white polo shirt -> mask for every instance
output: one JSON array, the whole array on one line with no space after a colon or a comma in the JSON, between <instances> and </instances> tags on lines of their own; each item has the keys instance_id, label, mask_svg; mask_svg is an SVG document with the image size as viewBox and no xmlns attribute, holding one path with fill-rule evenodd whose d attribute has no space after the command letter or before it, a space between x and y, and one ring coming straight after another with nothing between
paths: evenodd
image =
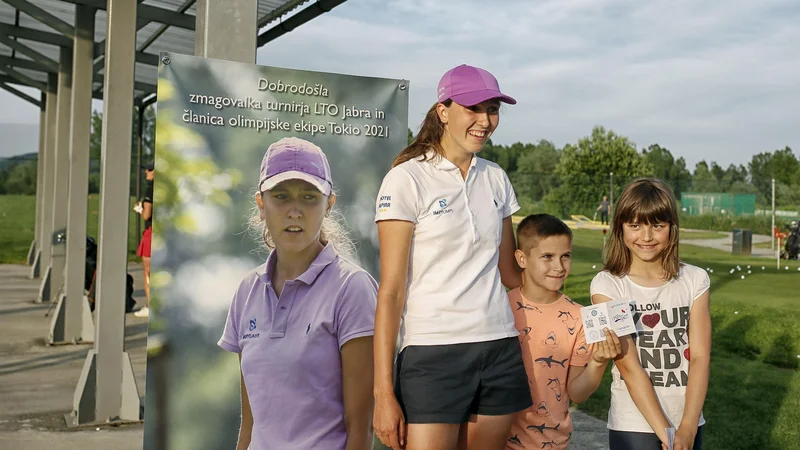
<instances>
[{"instance_id":1,"label":"white polo shirt","mask_svg":"<svg viewBox=\"0 0 800 450\"><path fill-rule=\"evenodd\" d=\"M422 162L422 157L410 160L391 169L384 179L377 198L376 221L396 219L413 222L415 226L411 243L406 305L403 312L400 333L403 348L410 345L442 345L485 341L518 336L506 291L502 284L498 267L499 247L502 236L502 220L520 209L507 175L499 165L474 156L465 180L453 163L430 152L434 159Z\"/></svg>"}]
</instances>

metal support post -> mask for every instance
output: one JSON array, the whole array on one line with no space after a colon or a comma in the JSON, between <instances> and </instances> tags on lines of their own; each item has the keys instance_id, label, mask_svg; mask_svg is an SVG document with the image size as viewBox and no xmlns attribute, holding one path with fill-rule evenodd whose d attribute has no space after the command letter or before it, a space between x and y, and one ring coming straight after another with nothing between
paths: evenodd
<instances>
[{"instance_id":1,"label":"metal support post","mask_svg":"<svg viewBox=\"0 0 800 450\"><path fill-rule=\"evenodd\" d=\"M135 59L137 0L108 0L104 80L103 121L101 160L102 164L97 283L96 330L94 349L88 352L75 394L72 413L66 416L68 425L107 424L141 420L140 399L129 354L124 351L125 307L130 186L131 137Z\"/></svg>"},{"instance_id":2,"label":"metal support post","mask_svg":"<svg viewBox=\"0 0 800 450\"><path fill-rule=\"evenodd\" d=\"M85 297L86 231L88 192L88 176L91 118L94 25L95 9L81 5L76 5L71 94L69 172L66 248L65 287L58 299L58 305L51 321L48 342L52 344L71 343L92 343L94 338L94 325L89 305Z\"/></svg>"},{"instance_id":3,"label":"metal support post","mask_svg":"<svg viewBox=\"0 0 800 450\"><path fill-rule=\"evenodd\" d=\"M36 302L50 301L49 276L46 269L49 265L51 258L51 247L54 177L56 124L58 95L58 75L54 73L49 73L48 78L46 98L46 105L50 105L46 109L45 140L42 159L43 166L41 217L41 240L38 246L37 258L32 265L30 279L36 279L42 277L42 282Z\"/></svg>"},{"instance_id":4,"label":"metal support post","mask_svg":"<svg viewBox=\"0 0 800 450\"><path fill-rule=\"evenodd\" d=\"M195 47L195 55L204 57L249 63L255 63L256 52L258 5L258 0L228 0L224 1L198 0L196 8Z\"/></svg>"}]
</instances>

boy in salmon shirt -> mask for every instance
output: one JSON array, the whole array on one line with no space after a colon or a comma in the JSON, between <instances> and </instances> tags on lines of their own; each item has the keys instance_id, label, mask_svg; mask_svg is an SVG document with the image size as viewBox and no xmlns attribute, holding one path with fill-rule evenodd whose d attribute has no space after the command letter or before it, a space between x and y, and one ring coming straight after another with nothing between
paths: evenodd
<instances>
[{"instance_id":1,"label":"boy in salmon shirt","mask_svg":"<svg viewBox=\"0 0 800 450\"><path fill-rule=\"evenodd\" d=\"M570 402L580 403L588 398L598 387L609 361L621 353L620 341L613 331L606 329L606 340L593 345L586 345L579 306L560 291L571 267L572 233L569 227L556 217L545 214L535 214L525 218L517 227L518 248L514 254L523 272L523 285L508 293L520 339L524 364L528 375L533 403L532 407L516 415L506 446L508 450L529 449L563 450L568 448L573 425L569 410Z\"/></svg>"}]
</instances>

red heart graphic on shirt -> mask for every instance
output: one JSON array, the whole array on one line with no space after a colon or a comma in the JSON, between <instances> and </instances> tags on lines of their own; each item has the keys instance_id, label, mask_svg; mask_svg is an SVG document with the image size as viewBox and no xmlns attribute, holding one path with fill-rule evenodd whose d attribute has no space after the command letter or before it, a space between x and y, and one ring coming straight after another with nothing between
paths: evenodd
<instances>
[{"instance_id":1,"label":"red heart graphic on shirt","mask_svg":"<svg viewBox=\"0 0 800 450\"><path fill-rule=\"evenodd\" d=\"M688 360L690 360L690 349L688 348L686 348L683 353L685 358Z\"/></svg>"},{"instance_id":2,"label":"red heart graphic on shirt","mask_svg":"<svg viewBox=\"0 0 800 450\"><path fill-rule=\"evenodd\" d=\"M641 319L641 322L648 326L648 327L653 328L660 322L660 314L658 313L651 313L653 314L643 315Z\"/></svg>"}]
</instances>

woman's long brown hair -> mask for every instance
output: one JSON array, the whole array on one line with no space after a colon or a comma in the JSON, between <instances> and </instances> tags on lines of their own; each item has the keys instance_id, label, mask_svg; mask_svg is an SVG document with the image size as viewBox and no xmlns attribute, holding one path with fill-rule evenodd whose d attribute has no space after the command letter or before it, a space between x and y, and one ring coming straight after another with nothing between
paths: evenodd
<instances>
[{"instance_id":1,"label":"woman's long brown hair","mask_svg":"<svg viewBox=\"0 0 800 450\"><path fill-rule=\"evenodd\" d=\"M652 178L638 178L625 187L615 206L611 226L611 235L603 254L604 269L616 276L623 276L628 274L631 264L631 257L629 249L625 245L623 235L623 228L626 223L636 222L645 224L664 223L670 225L669 241L666 248L661 255L661 259L666 279L674 279L678 277L680 269L679 248L679 216L675 197L670 186L660 179Z\"/></svg>"},{"instance_id":2,"label":"woman's long brown hair","mask_svg":"<svg viewBox=\"0 0 800 450\"><path fill-rule=\"evenodd\" d=\"M441 145L441 140L444 133L444 125L439 118L437 110L438 101L428 111L421 125L418 133L413 142L400 152L393 162L392 167L396 166L412 159L425 155L428 151L432 149L440 156L444 156L444 150ZM453 102L449 99L441 103L448 108Z\"/></svg>"}]
</instances>

